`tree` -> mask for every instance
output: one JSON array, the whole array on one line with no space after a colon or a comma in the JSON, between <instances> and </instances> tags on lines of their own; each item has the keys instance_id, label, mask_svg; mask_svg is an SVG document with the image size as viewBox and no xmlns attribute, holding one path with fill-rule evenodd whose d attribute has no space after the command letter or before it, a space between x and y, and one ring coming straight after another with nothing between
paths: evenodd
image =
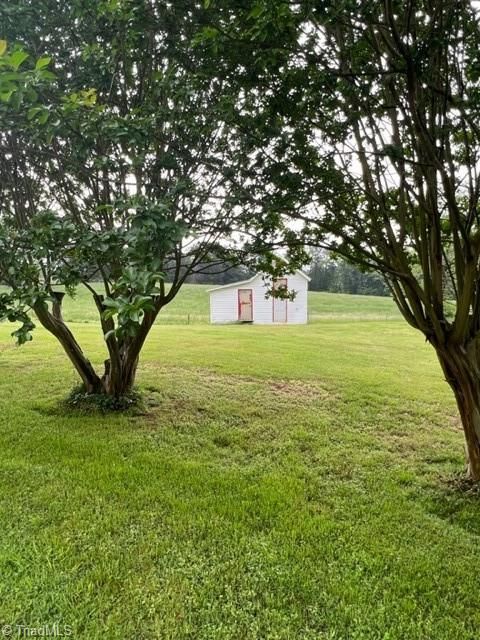
<instances>
[{"instance_id":1,"label":"tree","mask_svg":"<svg viewBox=\"0 0 480 640\"><path fill-rule=\"evenodd\" d=\"M435 350L446 379L456 396L466 440L471 478L480 481L480 179L479 175L480 133L478 122L480 103L480 29L475 3L464 0L334 0L302 2L254 0L246 3L223 3L222 17L211 16L217 26L216 46L237 70L238 82L243 82L245 98L230 115L244 135L244 184L248 184L249 224L255 214L256 229L264 232L264 251L282 240L293 249L302 244L329 249L358 265L382 274L406 322L423 333ZM449 297L453 292L455 304L453 317Z\"/></svg>"},{"instance_id":2,"label":"tree","mask_svg":"<svg viewBox=\"0 0 480 640\"><path fill-rule=\"evenodd\" d=\"M320 248L312 251L309 273L311 278L310 289L316 291L323 291L354 294L385 296L390 294L382 278L378 274L361 271L358 267L341 258L337 258L327 251Z\"/></svg>"},{"instance_id":3,"label":"tree","mask_svg":"<svg viewBox=\"0 0 480 640\"><path fill-rule=\"evenodd\" d=\"M0 314L22 325L14 333L20 343L32 339L33 315L59 341L79 375L86 392L122 396L132 390L140 353L158 313L176 296L186 278L208 266L240 263L238 242L232 240L232 225L237 213L233 201L228 199L225 156L232 153L231 135L220 119L223 102L229 97L227 81L209 77L199 63L201 51L191 47L192 40L203 24L204 8L188 2L152 3L145 0L84 1L67 3L56 0L27 0L6 3L0 9L0 19L5 39L23 45L22 65L27 71L34 66L31 59L38 56L44 82L31 97L23 96L0 109L0 277L11 289L0 297ZM103 373L96 372L61 314L64 292L73 293L77 286L86 286L96 303L108 353ZM93 287L92 280L101 280L102 289Z\"/></svg>"},{"instance_id":4,"label":"tree","mask_svg":"<svg viewBox=\"0 0 480 640\"><path fill-rule=\"evenodd\" d=\"M335 277L335 265L334 261L330 259L330 255L327 251L315 249L317 250L312 250L312 256L310 268L308 272L311 279L310 284L310 289L317 291L332 291L333 289Z\"/></svg>"}]
</instances>

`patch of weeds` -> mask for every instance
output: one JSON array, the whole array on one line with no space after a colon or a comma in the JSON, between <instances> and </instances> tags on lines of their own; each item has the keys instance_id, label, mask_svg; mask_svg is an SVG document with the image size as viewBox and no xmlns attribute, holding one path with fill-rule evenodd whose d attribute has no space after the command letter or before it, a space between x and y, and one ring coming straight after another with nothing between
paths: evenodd
<instances>
[{"instance_id":1,"label":"patch of weeds","mask_svg":"<svg viewBox=\"0 0 480 640\"><path fill-rule=\"evenodd\" d=\"M218 447L223 448L227 448L231 446L232 442L231 443L231 439L228 435L222 434L221 434L214 436L213 441L213 443Z\"/></svg>"},{"instance_id":2,"label":"patch of weeds","mask_svg":"<svg viewBox=\"0 0 480 640\"><path fill-rule=\"evenodd\" d=\"M459 527L470 534L479 535L478 503L480 495L480 485L467 477L464 470L463 472L443 473L434 478L427 483L413 491L410 497L417 502L422 502L426 511L452 526Z\"/></svg>"},{"instance_id":3,"label":"patch of weeds","mask_svg":"<svg viewBox=\"0 0 480 640\"><path fill-rule=\"evenodd\" d=\"M450 495L465 496L469 497L472 496L478 499L480 496L480 483L474 481L465 474L465 472L457 472L450 475L444 479L444 484L447 490L446 493L450 493Z\"/></svg>"},{"instance_id":4,"label":"patch of weeds","mask_svg":"<svg viewBox=\"0 0 480 640\"><path fill-rule=\"evenodd\" d=\"M92 414L99 413L104 414L122 412L142 408L142 396L137 390L133 390L129 393L125 395L116 397L105 394L94 394L86 392L84 386L80 385L72 390L64 401L64 405L83 414Z\"/></svg>"},{"instance_id":5,"label":"patch of weeds","mask_svg":"<svg viewBox=\"0 0 480 640\"><path fill-rule=\"evenodd\" d=\"M417 478L415 474L411 469L401 468L396 471L394 475L396 480L399 485L407 487L414 486Z\"/></svg>"},{"instance_id":6,"label":"patch of weeds","mask_svg":"<svg viewBox=\"0 0 480 640\"><path fill-rule=\"evenodd\" d=\"M149 384L144 386L145 390L152 393L158 393L160 392L160 388L156 385L154 385Z\"/></svg>"}]
</instances>

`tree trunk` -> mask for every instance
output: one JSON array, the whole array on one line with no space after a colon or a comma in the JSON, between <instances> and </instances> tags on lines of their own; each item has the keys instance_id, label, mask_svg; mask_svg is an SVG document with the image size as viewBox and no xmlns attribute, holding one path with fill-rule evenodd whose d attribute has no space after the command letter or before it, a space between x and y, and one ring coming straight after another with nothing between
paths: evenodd
<instances>
[{"instance_id":1,"label":"tree trunk","mask_svg":"<svg viewBox=\"0 0 480 640\"><path fill-rule=\"evenodd\" d=\"M134 358L121 358L120 366L112 366L111 360L105 360L105 370L102 379L103 393L116 397L121 397L127 395L132 391L135 379L138 363L138 357Z\"/></svg>"},{"instance_id":2,"label":"tree trunk","mask_svg":"<svg viewBox=\"0 0 480 640\"><path fill-rule=\"evenodd\" d=\"M474 341L467 346L455 345L445 348L437 349L437 355L448 382L454 393L459 411L465 436L468 465L468 475L475 482L480 482L480 358L479 345Z\"/></svg>"},{"instance_id":3,"label":"tree trunk","mask_svg":"<svg viewBox=\"0 0 480 640\"><path fill-rule=\"evenodd\" d=\"M104 318L104 295L95 294L94 299L99 312L103 332L105 336L110 336L105 339L109 354L109 359L105 361L105 369L101 380L103 388L103 393L116 397L128 395L132 391L135 380L140 354L147 336L160 309L146 312L137 334L134 338L119 339L112 334L115 327L113 320Z\"/></svg>"},{"instance_id":4,"label":"tree trunk","mask_svg":"<svg viewBox=\"0 0 480 640\"><path fill-rule=\"evenodd\" d=\"M152 311L147 311L135 337L119 341L112 337L106 340L110 356L109 360L105 361L105 371L102 380L106 393L117 397L126 395L131 392L134 384L141 351L153 324L160 310L160 306ZM114 327L110 322L102 319L102 327L105 334ZM97 295L97 305L102 312L102 300Z\"/></svg>"},{"instance_id":5,"label":"tree trunk","mask_svg":"<svg viewBox=\"0 0 480 640\"><path fill-rule=\"evenodd\" d=\"M61 314L60 309L57 309L55 315L49 311L47 306L42 303L35 305L34 310L39 320L46 330L56 337L62 346L67 355L77 371L83 383L87 393L102 393L102 382L100 378L96 373L91 363L85 356L81 348L73 335L61 318Z\"/></svg>"},{"instance_id":6,"label":"tree trunk","mask_svg":"<svg viewBox=\"0 0 480 640\"><path fill-rule=\"evenodd\" d=\"M94 298L100 314L102 328L105 336L110 336L105 339L109 353L109 359L105 361L105 367L103 377L99 377L62 318L61 309L63 295L56 295L53 303L51 313L46 303L38 303L33 309L44 328L57 338L72 363L79 374L87 393L92 394L103 394L119 398L129 394L133 389L141 350L161 306L155 310L146 312L144 319L135 337L120 340L110 333L115 326L111 319L105 320L103 316L103 296L95 294Z\"/></svg>"},{"instance_id":7,"label":"tree trunk","mask_svg":"<svg viewBox=\"0 0 480 640\"><path fill-rule=\"evenodd\" d=\"M118 397L124 396L131 392L134 384L139 358L139 350L144 342L134 341L133 345L120 347L114 338L109 339L109 350L111 357L105 361L105 369L102 378L98 375L90 362L86 357L75 338L61 318L61 314L57 308L56 314L50 312L45 305L38 305L35 309L36 314L43 326L58 340L77 371L83 383L86 393L91 394L103 394Z\"/></svg>"}]
</instances>

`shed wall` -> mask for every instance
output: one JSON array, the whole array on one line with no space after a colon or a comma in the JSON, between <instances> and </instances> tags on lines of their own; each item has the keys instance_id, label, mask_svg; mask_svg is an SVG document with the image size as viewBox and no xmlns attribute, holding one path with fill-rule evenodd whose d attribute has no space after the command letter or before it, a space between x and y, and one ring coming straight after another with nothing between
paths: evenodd
<instances>
[{"instance_id":1,"label":"shed wall","mask_svg":"<svg viewBox=\"0 0 480 640\"><path fill-rule=\"evenodd\" d=\"M215 324L238 322L238 288L253 290L253 318L255 324L273 324L273 298L265 298L266 286L260 274L250 283L210 292L210 321ZM288 289L298 292L294 301L287 301L287 312L288 324L305 324L308 320L308 281L302 276L298 274L288 275Z\"/></svg>"}]
</instances>

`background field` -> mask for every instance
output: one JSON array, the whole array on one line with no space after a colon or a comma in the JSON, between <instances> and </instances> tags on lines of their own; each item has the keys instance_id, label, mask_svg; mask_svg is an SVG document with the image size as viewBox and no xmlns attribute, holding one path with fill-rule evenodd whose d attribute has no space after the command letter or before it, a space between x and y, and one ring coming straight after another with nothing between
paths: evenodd
<instances>
[{"instance_id":1,"label":"background field","mask_svg":"<svg viewBox=\"0 0 480 640\"><path fill-rule=\"evenodd\" d=\"M17 350L12 344L6 324L0 330L0 623L38 626L56 621L73 627L73 638L144 638L204 640L470 640L478 637L480 496L462 485L463 441L453 400L432 352L421 337L399 321L371 320L372 314L388 314L389 301L322 294L312 296L312 308L336 316L301 327L210 326L206 324L156 326L152 332L140 367L139 383L148 404L140 415L86 416L66 414L59 403L76 380L57 343L39 329L32 344ZM81 342L96 364L105 357L99 329L94 323L73 325ZM190 289L178 303L178 310L206 304L203 289ZM72 317L82 317L81 305ZM352 320L339 317L351 311Z\"/></svg>"},{"instance_id":2,"label":"background field","mask_svg":"<svg viewBox=\"0 0 480 640\"><path fill-rule=\"evenodd\" d=\"M327 319L369 320L388 320L401 318L399 312L390 298L316 292L309 292L309 318L311 322ZM213 285L185 285L174 301L162 310L157 320L157 324L196 324L209 322L209 296L208 291ZM66 297L64 304L64 318L71 322L98 322L98 315L90 293L86 288L80 286L74 298ZM97 289L101 290L100 285L96 285Z\"/></svg>"}]
</instances>

